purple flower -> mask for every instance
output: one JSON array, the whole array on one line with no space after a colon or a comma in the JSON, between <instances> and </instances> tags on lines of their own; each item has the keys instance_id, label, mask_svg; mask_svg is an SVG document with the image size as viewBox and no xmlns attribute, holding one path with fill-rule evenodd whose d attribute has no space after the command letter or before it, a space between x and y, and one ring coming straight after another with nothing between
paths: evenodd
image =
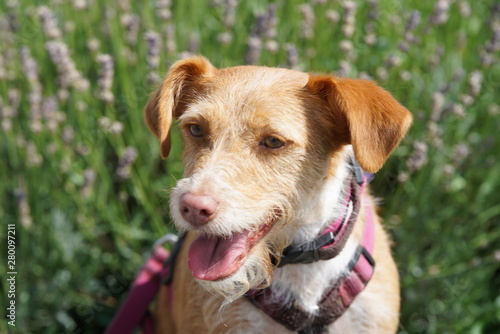
<instances>
[{"instance_id":1,"label":"purple flower","mask_svg":"<svg viewBox=\"0 0 500 334\"><path fill-rule=\"evenodd\" d=\"M83 174L84 182L80 190L81 194L86 197L89 196L93 185L96 178L96 172L92 169L84 169Z\"/></svg>"},{"instance_id":2,"label":"purple flower","mask_svg":"<svg viewBox=\"0 0 500 334\"><path fill-rule=\"evenodd\" d=\"M150 30L146 32L145 37L146 41L148 45L147 58L147 62L150 69L153 70L157 69L159 64L160 46L160 37L158 33Z\"/></svg>"},{"instance_id":3,"label":"purple flower","mask_svg":"<svg viewBox=\"0 0 500 334\"><path fill-rule=\"evenodd\" d=\"M66 44L60 41L50 41L46 43L46 48L51 58L59 73L59 86L64 89L71 86L75 88L79 91L84 91L88 89L90 84L77 69L75 64L70 56L70 52Z\"/></svg>"},{"instance_id":4,"label":"purple flower","mask_svg":"<svg viewBox=\"0 0 500 334\"><path fill-rule=\"evenodd\" d=\"M126 33L125 39L130 46L135 46L137 43L137 38L139 29L140 19L136 14L130 14L128 13L121 16L121 24L125 27Z\"/></svg>"},{"instance_id":5,"label":"purple flower","mask_svg":"<svg viewBox=\"0 0 500 334\"><path fill-rule=\"evenodd\" d=\"M118 163L118 167L116 171L116 174L120 180L125 180L130 178L131 176L131 167L135 160L138 154L137 150L135 148L128 146L125 150L123 155L120 159Z\"/></svg>"},{"instance_id":6,"label":"purple flower","mask_svg":"<svg viewBox=\"0 0 500 334\"><path fill-rule=\"evenodd\" d=\"M441 25L447 22L449 18L450 0L438 0L436 3L435 7L434 12L430 19L430 22L436 25Z\"/></svg>"},{"instance_id":7,"label":"purple flower","mask_svg":"<svg viewBox=\"0 0 500 334\"><path fill-rule=\"evenodd\" d=\"M100 89L99 96L104 102L110 103L114 101L114 96L112 92L113 77L114 73L114 64L113 57L108 54L101 54L97 56L97 61L100 66L98 82L98 85Z\"/></svg>"},{"instance_id":8,"label":"purple flower","mask_svg":"<svg viewBox=\"0 0 500 334\"><path fill-rule=\"evenodd\" d=\"M303 18L301 25L302 30L301 35L303 38L308 40L313 38L314 36L315 15L312 6L309 4L304 4L299 7Z\"/></svg>"},{"instance_id":9,"label":"purple flower","mask_svg":"<svg viewBox=\"0 0 500 334\"><path fill-rule=\"evenodd\" d=\"M250 36L247 42L248 48L245 60L246 64L253 65L257 64L259 61L261 53L262 45L262 41L260 37L256 36Z\"/></svg>"},{"instance_id":10,"label":"purple flower","mask_svg":"<svg viewBox=\"0 0 500 334\"><path fill-rule=\"evenodd\" d=\"M53 12L46 6L40 6L38 9L38 15L42 23L43 28L44 32L49 39L57 39L61 38L62 34L60 30L57 26L57 23L53 16Z\"/></svg>"},{"instance_id":11,"label":"purple flower","mask_svg":"<svg viewBox=\"0 0 500 334\"><path fill-rule=\"evenodd\" d=\"M357 8L357 4L353 1L347 0L349 1L344 1L342 4L345 13L344 18L344 23L342 27L343 34L348 38L352 37L354 33L355 29L355 17Z\"/></svg>"},{"instance_id":12,"label":"purple flower","mask_svg":"<svg viewBox=\"0 0 500 334\"><path fill-rule=\"evenodd\" d=\"M19 220L21 224L24 228L29 229L32 225L32 219L30 211L30 207L27 198L27 193L26 189L24 185L14 190L14 197L16 201L20 218Z\"/></svg>"},{"instance_id":13,"label":"purple flower","mask_svg":"<svg viewBox=\"0 0 500 334\"><path fill-rule=\"evenodd\" d=\"M41 104L43 99L42 94L42 86L39 80L39 73L38 64L36 60L31 57L30 49L26 46L21 46L20 50L20 54L21 62L23 69L25 75L28 80L30 86L30 90L28 94L28 99L30 103L30 119L41 119Z\"/></svg>"},{"instance_id":14,"label":"purple flower","mask_svg":"<svg viewBox=\"0 0 500 334\"><path fill-rule=\"evenodd\" d=\"M482 85L483 77L481 72L477 70L472 72L469 76L468 82L469 84L469 91L472 96L476 97L480 94Z\"/></svg>"},{"instance_id":15,"label":"purple flower","mask_svg":"<svg viewBox=\"0 0 500 334\"><path fill-rule=\"evenodd\" d=\"M285 47L287 55L287 59L288 67L293 68L297 68L299 62L298 51L295 45L291 43L287 43Z\"/></svg>"},{"instance_id":16,"label":"purple flower","mask_svg":"<svg viewBox=\"0 0 500 334\"><path fill-rule=\"evenodd\" d=\"M236 9L238 5L238 0L225 0L225 4L224 9L225 11L223 20L225 28L230 28L234 26L236 19Z\"/></svg>"},{"instance_id":17,"label":"purple flower","mask_svg":"<svg viewBox=\"0 0 500 334\"><path fill-rule=\"evenodd\" d=\"M168 20L172 17L172 13L170 9L171 5L171 1L169 0L158 0L156 3L156 16L162 20Z\"/></svg>"},{"instance_id":18,"label":"purple flower","mask_svg":"<svg viewBox=\"0 0 500 334\"><path fill-rule=\"evenodd\" d=\"M414 172L419 170L426 164L428 159L427 154L428 149L427 145L423 142L419 141L415 141L413 145L414 150L412 154L409 158L406 163L408 168L410 172Z\"/></svg>"},{"instance_id":19,"label":"purple flower","mask_svg":"<svg viewBox=\"0 0 500 334\"><path fill-rule=\"evenodd\" d=\"M171 23L170 23L165 26L165 35L166 41L165 45L167 53L171 54L175 54L177 50L176 38L175 33L175 25Z\"/></svg>"}]
</instances>

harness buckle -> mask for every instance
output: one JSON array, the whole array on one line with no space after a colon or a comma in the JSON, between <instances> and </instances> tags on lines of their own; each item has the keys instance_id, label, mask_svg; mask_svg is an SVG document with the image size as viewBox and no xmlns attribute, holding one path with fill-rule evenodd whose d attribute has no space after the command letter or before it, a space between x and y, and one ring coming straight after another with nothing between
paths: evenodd
<instances>
[{"instance_id":1,"label":"harness buckle","mask_svg":"<svg viewBox=\"0 0 500 334\"><path fill-rule=\"evenodd\" d=\"M318 237L311 242L299 245L300 246L289 246L286 250L282 255L281 260L278 266L279 268L287 264L302 263L311 263L319 260L319 250L323 247L333 243L336 239L335 234L331 231Z\"/></svg>"},{"instance_id":2,"label":"harness buckle","mask_svg":"<svg viewBox=\"0 0 500 334\"><path fill-rule=\"evenodd\" d=\"M363 171L354 157L352 157L352 164L356 180L356 181L358 185L362 185L364 180L363 179Z\"/></svg>"}]
</instances>

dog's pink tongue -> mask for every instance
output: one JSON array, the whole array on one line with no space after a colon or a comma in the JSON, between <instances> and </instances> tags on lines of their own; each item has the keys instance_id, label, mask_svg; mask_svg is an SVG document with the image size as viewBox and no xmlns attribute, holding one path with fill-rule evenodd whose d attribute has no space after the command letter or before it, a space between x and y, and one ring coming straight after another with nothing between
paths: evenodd
<instances>
[{"instance_id":1,"label":"dog's pink tongue","mask_svg":"<svg viewBox=\"0 0 500 334\"><path fill-rule=\"evenodd\" d=\"M202 235L195 240L191 245L188 251L188 266L196 278L203 280L213 281L227 277L236 272L242 265L246 257L248 250L248 230L240 233L236 234L229 238L221 238Z\"/></svg>"}]
</instances>

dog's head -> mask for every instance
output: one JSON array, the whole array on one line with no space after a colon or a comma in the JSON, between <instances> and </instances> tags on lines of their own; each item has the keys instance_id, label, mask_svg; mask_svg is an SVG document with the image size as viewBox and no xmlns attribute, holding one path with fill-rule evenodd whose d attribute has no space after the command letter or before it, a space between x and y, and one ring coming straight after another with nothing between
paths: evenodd
<instances>
[{"instance_id":1,"label":"dog's head","mask_svg":"<svg viewBox=\"0 0 500 334\"><path fill-rule=\"evenodd\" d=\"M178 121L184 140L184 178L178 182L171 195L171 214L178 228L197 232L200 236L191 244L188 254L188 264L194 275L208 287L221 293L232 299L265 282L270 282L273 268L271 258L280 252L290 241L298 213L304 211L303 204L315 196L343 158L344 147L352 145L356 158L366 171L375 172L380 168L410 126L412 115L385 91L370 81L337 78L330 76L318 76L285 69L248 66L217 69L204 57L194 57L174 63L160 88L151 97L145 109L146 122L153 133L159 138L162 156L166 159L170 150L170 128L173 118Z\"/></svg>"}]
</instances>

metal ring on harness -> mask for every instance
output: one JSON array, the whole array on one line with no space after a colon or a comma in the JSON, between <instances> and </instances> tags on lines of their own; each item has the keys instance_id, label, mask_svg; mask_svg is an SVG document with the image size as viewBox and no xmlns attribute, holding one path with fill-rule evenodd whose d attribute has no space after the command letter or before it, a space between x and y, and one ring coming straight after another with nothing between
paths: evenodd
<instances>
[{"instance_id":1,"label":"metal ring on harness","mask_svg":"<svg viewBox=\"0 0 500 334\"><path fill-rule=\"evenodd\" d=\"M153 249L156 249L157 247L166 243L174 244L178 242L179 238L178 236L172 233L168 233L166 234L157 240L155 242L153 245Z\"/></svg>"}]
</instances>

